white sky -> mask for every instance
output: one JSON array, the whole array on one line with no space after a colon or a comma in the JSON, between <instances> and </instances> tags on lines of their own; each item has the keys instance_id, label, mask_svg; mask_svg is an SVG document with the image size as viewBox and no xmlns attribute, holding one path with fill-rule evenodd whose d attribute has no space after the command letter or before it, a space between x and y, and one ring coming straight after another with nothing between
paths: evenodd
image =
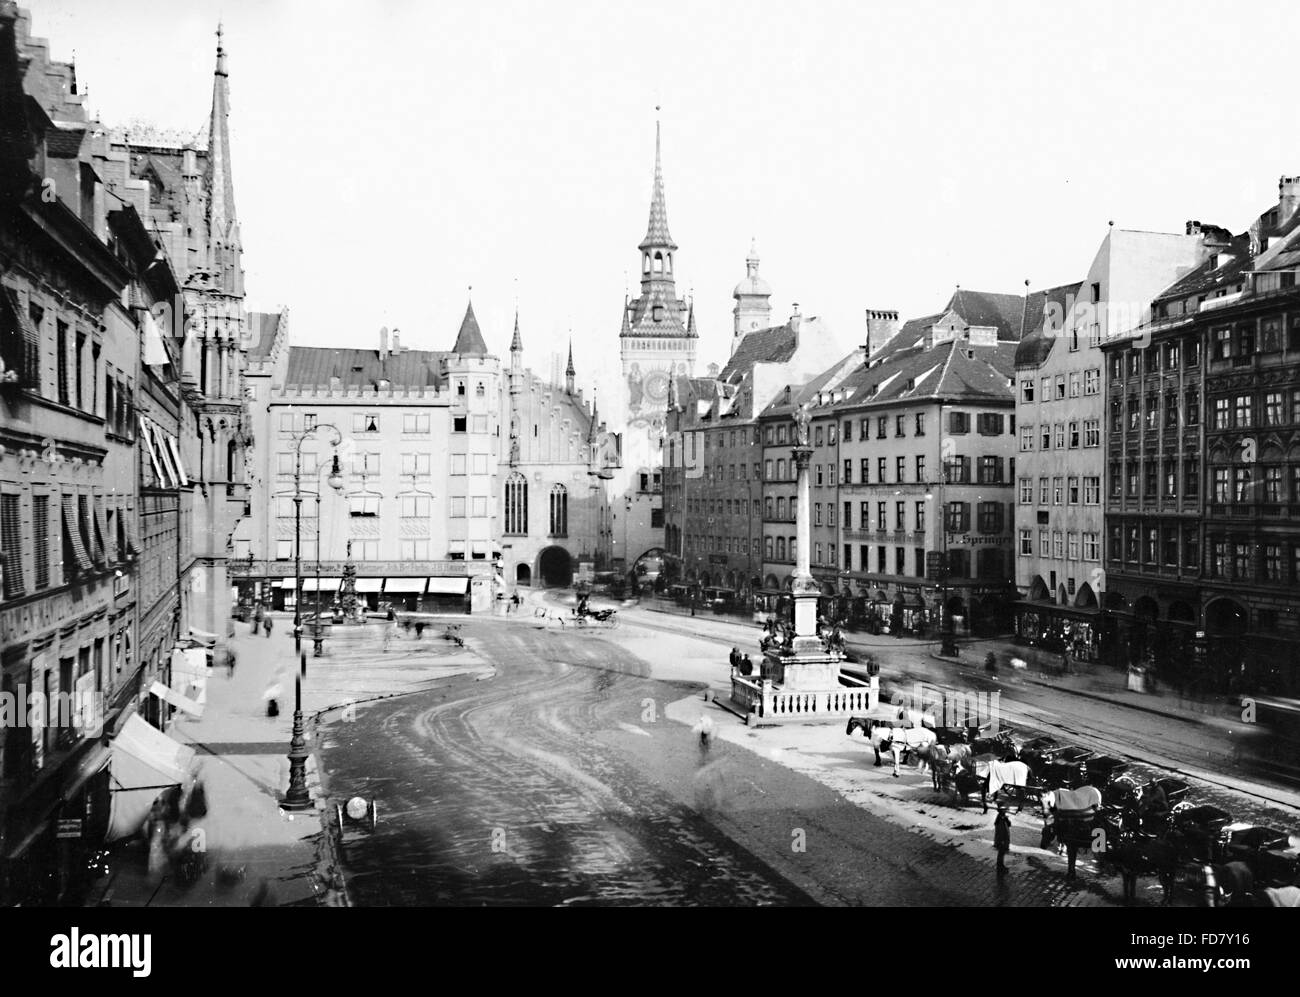
<instances>
[{"instance_id":1,"label":"white sky","mask_svg":"<svg viewBox=\"0 0 1300 997\"><path fill-rule=\"evenodd\" d=\"M1300 135L1290 80L1300 5L1282 0L1245 5L1159 2L1029 3L675 3L249 0L28 0L36 34L50 39L55 59L75 58L93 112L110 125L143 118L167 127L198 129L209 112L217 18L224 18L231 76L234 171L250 308L289 305L297 344L375 345L379 326L399 327L409 348L449 349L464 311L468 285L489 347L507 353L517 286L527 363L543 374L572 329L581 386L615 365L625 281L634 292L652 182L655 104L662 103L667 204L681 290L695 289L701 365L727 358L732 294L754 235L779 321L799 302L804 315L822 315L846 345L862 341L865 308L898 308L906 318L938 309L955 285L1008 293L1081 279L1110 220L1123 227L1178 232L1191 217L1240 231L1274 198L1279 175L1300 172Z\"/></svg>"}]
</instances>

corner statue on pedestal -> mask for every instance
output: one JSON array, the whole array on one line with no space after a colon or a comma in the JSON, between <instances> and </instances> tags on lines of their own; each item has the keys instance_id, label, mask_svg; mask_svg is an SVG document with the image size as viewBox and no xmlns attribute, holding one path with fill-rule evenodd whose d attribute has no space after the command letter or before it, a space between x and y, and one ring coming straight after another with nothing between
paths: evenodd
<instances>
[{"instance_id":1,"label":"corner statue on pedestal","mask_svg":"<svg viewBox=\"0 0 1300 997\"><path fill-rule=\"evenodd\" d=\"M793 418L796 424L796 440L798 446L805 447L810 445L810 434L809 430L810 418L808 405L806 403L797 408Z\"/></svg>"}]
</instances>

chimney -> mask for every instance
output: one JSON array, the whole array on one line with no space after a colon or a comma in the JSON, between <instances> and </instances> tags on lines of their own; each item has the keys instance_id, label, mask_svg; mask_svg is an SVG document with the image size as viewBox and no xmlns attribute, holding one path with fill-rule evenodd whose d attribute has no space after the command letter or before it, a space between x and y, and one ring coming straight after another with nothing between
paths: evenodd
<instances>
[{"instance_id":1,"label":"chimney","mask_svg":"<svg viewBox=\"0 0 1300 997\"><path fill-rule=\"evenodd\" d=\"M791 330L797 335L801 325L802 319L799 309L799 303L794 303L792 313L789 322Z\"/></svg>"},{"instance_id":2,"label":"chimney","mask_svg":"<svg viewBox=\"0 0 1300 997\"><path fill-rule=\"evenodd\" d=\"M1279 182L1279 226L1283 225L1293 217L1300 205L1300 176L1282 176Z\"/></svg>"},{"instance_id":3,"label":"chimney","mask_svg":"<svg viewBox=\"0 0 1300 997\"><path fill-rule=\"evenodd\" d=\"M899 332L899 315L897 311L887 310L868 310L866 314L867 324L867 334L865 346L865 357L869 361L874 350L878 350L890 341Z\"/></svg>"},{"instance_id":4,"label":"chimney","mask_svg":"<svg viewBox=\"0 0 1300 997\"><path fill-rule=\"evenodd\" d=\"M392 354L397 355L402 352L400 347L399 332L399 328L395 328L392 332L391 341L392 344L391 349Z\"/></svg>"},{"instance_id":5,"label":"chimney","mask_svg":"<svg viewBox=\"0 0 1300 997\"><path fill-rule=\"evenodd\" d=\"M379 352L379 356L381 360L386 356L389 350L389 335L387 327L382 327L379 334L380 338Z\"/></svg>"}]
</instances>

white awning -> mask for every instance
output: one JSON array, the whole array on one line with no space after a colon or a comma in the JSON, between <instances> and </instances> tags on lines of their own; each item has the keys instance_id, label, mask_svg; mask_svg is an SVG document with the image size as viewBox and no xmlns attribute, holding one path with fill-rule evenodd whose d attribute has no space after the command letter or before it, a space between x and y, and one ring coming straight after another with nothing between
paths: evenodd
<instances>
[{"instance_id":1,"label":"white awning","mask_svg":"<svg viewBox=\"0 0 1300 997\"><path fill-rule=\"evenodd\" d=\"M197 719L201 719L205 710L204 704L195 701L176 692L156 680L149 689L150 693L154 695L191 715Z\"/></svg>"},{"instance_id":2,"label":"white awning","mask_svg":"<svg viewBox=\"0 0 1300 997\"><path fill-rule=\"evenodd\" d=\"M320 580L320 590L326 592L336 591L341 585L341 578L322 577ZM303 579L303 592L315 592L317 580L314 576L312 577Z\"/></svg>"},{"instance_id":3,"label":"white awning","mask_svg":"<svg viewBox=\"0 0 1300 997\"><path fill-rule=\"evenodd\" d=\"M429 586L428 590L429 594L446 594L465 595L469 579L466 575L458 577L429 577L428 582Z\"/></svg>"},{"instance_id":4,"label":"white awning","mask_svg":"<svg viewBox=\"0 0 1300 997\"><path fill-rule=\"evenodd\" d=\"M380 578L358 578L355 582L355 591L363 593L376 593L380 592L384 579Z\"/></svg>"},{"instance_id":5,"label":"white awning","mask_svg":"<svg viewBox=\"0 0 1300 997\"><path fill-rule=\"evenodd\" d=\"M186 787L192 780L194 748L180 743L150 725L138 714L132 714L111 744L111 801L108 840L113 841L132 836L141 829L157 797L172 786Z\"/></svg>"},{"instance_id":6,"label":"white awning","mask_svg":"<svg viewBox=\"0 0 1300 997\"><path fill-rule=\"evenodd\" d=\"M396 578L390 577L385 580L385 593L423 593L425 589L426 579L422 577L416 578Z\"/></svg>"},{"instance_id":7,"label":"white awning","mask_svg":"<svg viewBox=\"0 0 1300 997\"><path fill-rule=\"evenodd\" d=\"M192 637L198 640L206 641L210 645L214 645L217 639L217 634L201 630L190 625L189 632Z\"/></svg>"},{"instance_id":8,"label":"white awning","mask_svg":"<svg viewBox=\"0 0 1300 997\"><path fill-rule=\"evenodd\" d=\"M273 587L292 590L295 584L294 579L283 579L273 582Z\"/></svg>"}]
</instances>

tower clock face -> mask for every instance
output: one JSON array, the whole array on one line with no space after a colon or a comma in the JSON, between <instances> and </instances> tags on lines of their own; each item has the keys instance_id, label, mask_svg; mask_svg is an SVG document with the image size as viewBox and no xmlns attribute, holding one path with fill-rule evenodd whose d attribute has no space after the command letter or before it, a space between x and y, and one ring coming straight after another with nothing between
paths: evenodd
<instances>
[{"instance_id":1,"label":"tower clock face","mask_svg":"<svg viewBox=\"0 0 1300 997\"><path fill-rule=\"evenodd\" d=\"M654 402L661 402L666 401L668 394L669 376L665 371L655 370L647 374L644 381L644 387L645 395Z\"/></svg>"},{"instance_id":2,"label":"tower clock face","mask_svg":"<svg viewBox=\"0 0 1300 997\"><path fill-rule=\"evenodd\" d=\"M751 330L755 330L758 328L758 324L757 320L751 320Z\"/></svg>"}]
</instances>

